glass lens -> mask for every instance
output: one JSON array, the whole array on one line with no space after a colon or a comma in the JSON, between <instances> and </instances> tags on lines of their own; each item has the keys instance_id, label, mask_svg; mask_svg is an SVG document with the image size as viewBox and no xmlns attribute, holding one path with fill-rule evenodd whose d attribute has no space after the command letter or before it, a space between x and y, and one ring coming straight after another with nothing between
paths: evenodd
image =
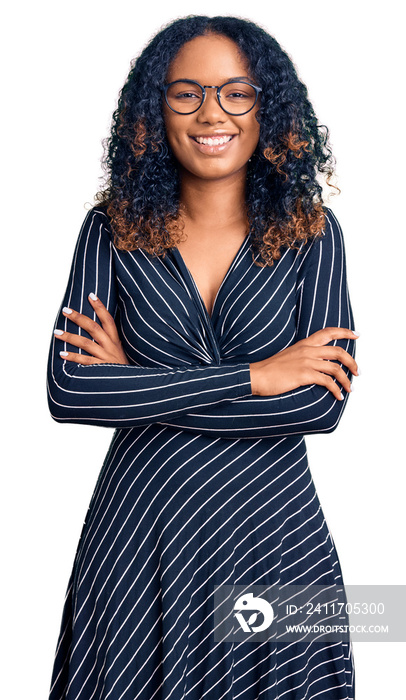
<instances>
[{"instance_id":1,"label":"glass lens","mask_svg":"<svg viewBox=\"0 0 406 700\"><path fill-rule=\"evenodd\" d=\"M255 103L256 97L256 92L254 88L246 83L238 82L233 82L223 86L220 92L220 103L224 110L234 115L242 114L250 110Z\"/></svg>"},{"instance_id":2,"label":"glass lens","mask_svg":"<svg viewBox=\"0 0 406 700\"><path fill-rule=\"evenodd\" d=\"M167 94L167 100L171 108L178 112L188 114L198 109L202 101L202 91L198 84L190 82L177 81L168 87Z\"/></svg>"}]
</instances>

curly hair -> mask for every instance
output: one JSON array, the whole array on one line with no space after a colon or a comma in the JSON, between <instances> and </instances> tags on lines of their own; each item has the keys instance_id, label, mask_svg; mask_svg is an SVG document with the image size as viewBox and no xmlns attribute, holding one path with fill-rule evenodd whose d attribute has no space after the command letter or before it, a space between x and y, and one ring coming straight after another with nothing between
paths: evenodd
<instances>
[{"instance_id":1,"label":"curly hair","mask_svg":"<svg viewBox=\"0 0 406 700\"><path fill-rule=\"evenodd\" d=\"M178 166L167 141L162 106L162 88L171 62L185 43L201 35L214 34L223 35L233 40L247 61L251 73L262 90L260 105L257 116L260 126L259 142L247 169L246 208L254 260L260 266L270 265L281 256L281 247L298 247L310 237L320 235L325 225L322 188L316 177L321 173L329 180L334 171L334 161L328 138L328 129L318 123L305 86L299 79L292 61L275 39L259 26L249 21L233 17L190 16L170 23L155 36L133 63L127 79L120 93L117 108L113 115L111 134L105 142L104 166L107 174L106 188L96 195L95 201L106 206L117 247L124 250L143 249L153 255L163 255L183 239L182 206L180 202L180 178Z\"/></svg>"}]
</instances>

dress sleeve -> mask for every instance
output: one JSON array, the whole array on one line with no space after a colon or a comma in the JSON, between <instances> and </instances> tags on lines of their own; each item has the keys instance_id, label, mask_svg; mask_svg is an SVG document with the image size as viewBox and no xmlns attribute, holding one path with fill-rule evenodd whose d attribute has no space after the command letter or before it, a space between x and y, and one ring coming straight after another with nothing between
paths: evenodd
<instances>
[{"instance_id":1,"label":"dress sleeve","mask_svg":"<svg viewBox=\"0 0 406 700\"><path fill-rule=\"evenodd\" d=\"M225 406L213 406L209 410L195 412L170 422L173 426L217 437L240 438L280 437L333 431L338 424L348 399L348 393L343 390L344 400L339 402L325 387L313 384L276 396L251 396L239 398ZM326 226L322 237L314 239L307 250L303 253L298 275L297 296L297 318L295 343L322 328L332 326L354 329L353 318L347 287L344 243L340 225L330 210L326 208ZM354 340L331 341L331 345L339 345L354 357L355 351ZM352 376L347 368L340 365L349 376Z\"/></svg>"},{"instance_id":2,"label":"dress sleeve","mask_svg":"<svg viewBox=\"0 0 406 700\"><path fill-rule=\"evenodd\" d=\"M77 348L61 342L53 336L49 353L47 377L48 402L52 417L59 422L84 423L102 426L128 428L168 420L251 394L249 362L232 365L191 365L167 368L114 364L83 365L63 360L58 353L62 349L78 352ZM73 259L67 288L54 327L90 337L62 314L63 307L70 307L97 320L87 297L90 292L96 293L115 318L117 309L117 297L111 236L108 229L106 216L103 211L92 209L87 215L80 232Z\"/></svg>"}]
</instances>

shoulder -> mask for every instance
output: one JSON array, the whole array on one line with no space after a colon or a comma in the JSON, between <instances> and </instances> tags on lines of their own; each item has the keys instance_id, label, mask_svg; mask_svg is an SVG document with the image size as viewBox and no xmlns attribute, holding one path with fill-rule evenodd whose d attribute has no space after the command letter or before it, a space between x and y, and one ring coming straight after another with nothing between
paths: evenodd
<instances>
[{"instance_id":1,"label":"shoulder","mask_svg":"<svg viewBox=\"0 0 406 700\"><path fill-rule=\"evenodd\" d=\"M103 205L96 205L88 210L84 220L84 224L91 224L92 222L96 222L99 224L110 228L110 220L107 214L107 206Z\"/></svg>"},{"instance_id":2,"label":"shoulder","mask_svg":"<svg viewBox=\"0 0 406 700\"><path fill-rule=\"evenodd\" d=\"M95 206L88 210L81 225L76 246L76 255L85 259L94 255L106 254L110 255L110 251L113 245L113 238L108 216L104 208L100 206Z\"/></svg>"},{"instance_id":3,"label":"shoulder","mask_svg":"<svg viewBox=\"0 0 406 700\"><path fill-rule=\"evenodd\" d=\"M315 274L323 270L330 270L341 268L345 265L345 255L344 242L342 230L337 218L331 209L323 207L325 218L324 228L321 233L307 240L300 250L298 271L301 279L309 275Z\"/></svg>"},{"instance_id":4,"label":"shoulder","mask_svg":"<svg viewBox=\"0 0 406 700\"><path fill-rule=\"evenodd\" d=\"M344 247L344 241L342 229L336 216L331 209L327 207L323 207L323 211L325 216L324 228L320 234L308 239L307 243L303 246L303 253L309 253L309 257L320 256L323 250L326 254L329 251L333 252L333 250L342 251Z\"/></svg>"},{"instance_id":5,"label":"shoulder","mask_svg":"<svg viewBox=\"0 0 406 700\"><path fill-rule=\"evenodd\" d=\"M336 216L332 210L327 207L322 207L325 215L325 224L322 238L331 239L334 245L342 247L343 243L343 234L341 226Z\"/></svg>"},{"instance_id":6,"label":"shoulder","mask_svg":"<svg viewBox=\"0 0 406 700\"><path fill-rule=\"evenodd\" d=\"M112 237L110 222L105 206L97 205L88 210L82 224L79 238L100 236L111 239Z\"/></svg>"}]
</instances>

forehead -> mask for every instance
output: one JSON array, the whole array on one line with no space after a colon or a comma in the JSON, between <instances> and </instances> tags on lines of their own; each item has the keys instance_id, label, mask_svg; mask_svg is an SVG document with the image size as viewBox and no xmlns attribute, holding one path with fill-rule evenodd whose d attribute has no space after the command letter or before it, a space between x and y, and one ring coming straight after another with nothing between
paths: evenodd
<instances>
[{"instance_id":1,"label":"forehead","mask_svg":"<svg viewBox=\"0 0 406 700\"><path fill-rule=\"evenodd\" d=\"M211 34L197 37L184 44L170 64L167 76L168 83L182 78L193 79L204 84L219 84L231 78L242 77L250 77L248 61L240 52L236 44L230 39L222 35Z\"/></svg>"}]
</instances>

